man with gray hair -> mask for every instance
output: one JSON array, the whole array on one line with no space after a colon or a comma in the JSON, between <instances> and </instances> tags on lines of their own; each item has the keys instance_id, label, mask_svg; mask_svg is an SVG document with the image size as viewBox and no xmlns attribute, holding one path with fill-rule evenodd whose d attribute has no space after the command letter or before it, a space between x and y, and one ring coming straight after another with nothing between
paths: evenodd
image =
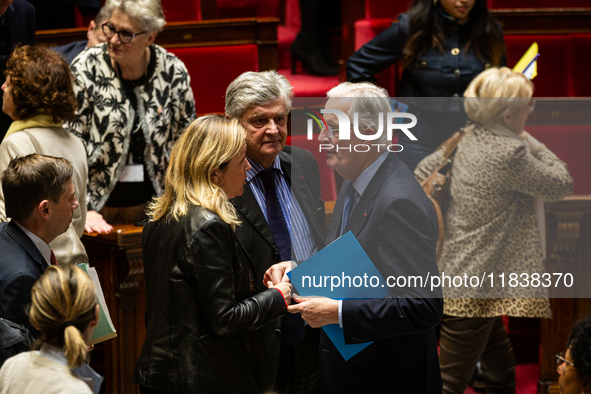
<instances>
[{"instance_id":1,"label":"man with gray hair","mask_svg":"<svg viewBox=\"0 0 591 394\"><path fill-rule=\"evenodd\" d=\"M247 132L247 158L252 168L247 173L247 185L242 196L234 198L232 202L241 216L242 225L236 228L236 235L251 257L256 271L255 286L261 287L265 272L274 264L291 260L306 260L324 246L325 232L324 203L320 196L320 178L317 164L310 152L294 147L286 146L288 116L291 109L292 88L286 78L273 71L243 73L230 84L226 93L226 115L238 119ZM266 346L268 350L269 372L267 385L280 393L316 393L319 377L317 366L319 330L306 325L300 317L295 315L288 315L263 328Z\"/></svg>"},{"instance_id":2,"label":"man with gray hair","mask_svg":"<svg viewBox=\"0 0 591 394\"><path fill-rule=\"evenodd\" d=\"M87 40L82 40L51 48L60 54L66 61L69 65L84 49L90 48L106 41L107 39L102 30L102 24L106 22L109 18L113 9L113 5L109 4L102 7L96 16L95 19L90 21L87 32Z\"/></svg>"},{"instance_id":3,"label":"man with gray hair","mask_svg":"<svg viewBox=\"0 0 591 394\"><path fill-rule=\"evenodd\" d=\"M391 143L384 138L385 118L390 111L388 95L384 90L369 83L356 84L345 82L328 92L329 99L326 104L324 115L326 122L318 139L327 149L327 164L346 179L336 202L327 239L327 245L350 230L390 287L390 278L424 278L438 274L435 257L438 228L435 212L425 193L407 166L388 149ZM346 362L324 331L321 333L319 362L323 392L330 393L391 392L425 394L440 393L442 389L435 330L442 317L443 303L440 289L431 290L413 285L389 289L389 297L372 299L350 299L338 301L327 298L298 298L298 304L287 307L291 313L300 313L303 319L314 328L336 323L342 327L346 344L374 342ZM339 118L346 116L352 120L350 129L346 131Z\"/></svg>"}]
</instances>

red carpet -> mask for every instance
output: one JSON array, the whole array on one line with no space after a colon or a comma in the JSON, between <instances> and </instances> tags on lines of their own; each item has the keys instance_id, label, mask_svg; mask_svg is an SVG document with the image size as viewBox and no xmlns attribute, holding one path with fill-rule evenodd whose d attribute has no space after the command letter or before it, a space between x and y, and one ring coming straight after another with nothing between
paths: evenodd
<instances>
[{"instance_id":1,"label":"red carpet","mask_svg":"<svg viewBox=\"0 0 591 394\"><path fill-rule=\"evenodd\" d=\"M539 364L522 364L516 366L516 394L537 394L537 384L539 377ZM464 394L477 394L471 389L473 388L468 388Z\"/></svg>"},{"instance_id":2,"label":"red carpet","mask_svg":"<svg viewBox=\"0 0 591 394\"><path fill-rule=\"evenodd\" d=\"M292 75L290 69L281 69L277 71L289 80L293 87L295 97L325 97L327 91L336 86L340 83L338 76L324 77L314 76L306 74L300 74Z\"/></svg>"}]
</instances>

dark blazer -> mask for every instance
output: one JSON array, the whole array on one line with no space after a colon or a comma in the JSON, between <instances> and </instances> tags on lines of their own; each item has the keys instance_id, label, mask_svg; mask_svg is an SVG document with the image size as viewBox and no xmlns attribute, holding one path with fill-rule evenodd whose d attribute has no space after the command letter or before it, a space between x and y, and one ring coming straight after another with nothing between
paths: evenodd
<instances>
[{"instance_id":1,"label":"dark blazer","mask_svg":"<svg viewBox=\"0 0 591 394\"><path fill-rule=\"evenodd\" d=\"M326 223L324 205L324 201L320 198L321 192L320 179L318 165L311 153L296 147L286 146L279 155L283 172L308 222L313 237L319 250L324 247ZM247 251L255 265L256 279L258 285L263 287L263 277L267 269L277 263L281 262L279 251L267 222L260 208L250 187L245 187L243 195L235 198L231 201L239 212L242 223L237 229L236 236ZM278 366L281 341L281 322L279 320L263 328L265 340L271 367L269 371L271 381L274 381Z\"/></svg>"},{"instance_id":2,"label":"dark blazer","mask_svg":"<svg viewBox=\"0 0 591 394\"><path fill-rule=\"evenodd\" d=\"M16 323L24 325L34 334L39 332L31 326L25 307L31 303L31 288L36 281L43 273L47 265L40 252L30 238L16 225L14 221L0 224L0 317L10 320Z\"/></svg>"},{"instance_id":3,"label":"dark blazer","mask_svg":"<svg viewBox=\"0 0 591 394\"><path fill-rule=\"evenodd\" d=\"M433 293L414 288L394 289L390 298L349 300L342 301L342 317L345 340L347 344L376 341L346 362L323 331L320 341L320 368L324 387L327 393L368 393L391 392L410 394L417 393L441 393L442 387L434 326L442 319L443 303L439 289ZM393 154L389 154L372 179L353 210L344 232L351 230L385 280L389 276L416 276L439 275L434 259L438 231L435 213L426 195L406 165ZM339 236L345 193L351 181L345 181L336 203L327 241L331 242Z\"/></svg>"},{"instance_id":4,"label":"dark blazer","mask_svg":"<svg viewBox=\"0 0 591 394\"><path fill-rule=\"evenodd\" d=\"M253 279L253 264L236 239L230 226L213 213L201 207L192 206L180 220L166 219L148 223L142 232L146 299L146 339L133 376L133 381L137 384L170 393L260 393L268 383L264 381L268 366L260 327L286 313L287 306L280 292L273 289L262 291Z\"/></svg>"},{"instance_id":5,"label":"dark blazer","mask_svg":"<svg viewBox=\"0 0 591 394\"><path fill-rule=\"evenodd\" d=\"M17 44L28 45L33 45L35 41L35 8L31 4L24 0L15 0L8 8L6 12L9 28L10 38L9 36L10 49L14 48Z\"/></svg>"},{"instance_id":6,"label":"dark blazer","mask_svg":"<svg viewBox=\"0 0 591 394\"><path fill-rule=\"evenodd\" d=\"M490 59L481 59L472 49L465 53L464 49L471 36L472 23L468 22L464 26L450 20L444 19L442 23L446 30L446 39L443 43L443 52L436 48L430 48L418 59L404 68L401 80L396 92L397 97L416 97L420 98L431 97L437 98L461 97L469 84L478 74L492 65ZM347 81L353 82L370 81L376 83L375 75L405 57L403 52L408 40L409 28L409 18L407 14L400 14L396 22L363 46L349 57L346 66ZM463 102L446 99L436 100L423 100L416 100L416 105L420 107L428 106L428 110L463 112ZM460 55L455 56L451 54L452 49L460 49ZM506 66L507 62L504 55L499 66ZM503 34L499 25L498 34L502 38ZM413 104L413 100L405 99L406 103Z\"/></svg>"},{"instance_id":7,"label":"dark blazer","mask_svg":"<svg viewBox=\"0 0 591 394\"><path fill-rule=\"evenodd\" d=\"M15 0L7 9L6 14L9 31L9 47L11 51L17 44L28 45L33 45L35 42L35 9L31 4L24 0ZM0 110L0 142L12 123L12 119ZM6 66L7 57L0 59L3 63L0 67L3 71ZM0 73L0 83L4 83L5 79L4 73ZM0 92L0 98L2 98L4 92Z\"/></svg>"},{"instance_id":8,"label":"dark blazer","mask_svg":"<svg viewBox=\"0 0 591 394\"><path fill-rule=\"evenodd\" d=\"M82 41L77 41L67 44L59 46L52 48L53 50L57 52L65 59L68 64L72 63L76 56L86 49L88 42L87 40L80 40Z\"/></svg>"}]
</instances>

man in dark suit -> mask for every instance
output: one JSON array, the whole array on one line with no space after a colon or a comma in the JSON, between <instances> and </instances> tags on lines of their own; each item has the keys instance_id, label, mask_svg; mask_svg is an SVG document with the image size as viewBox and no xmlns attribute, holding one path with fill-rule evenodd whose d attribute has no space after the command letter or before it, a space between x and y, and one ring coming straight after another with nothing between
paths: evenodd
<instances>
[{"instance_id":1,"label":"man in dark suit","mask_svg":"<svg viewBox=\"0 0 591 394\"><path fill-rule=\"evenodd\" d=\"M12 160L2 176L2 186L5 198L7 216L13 218L9 223L0 223L0 317L24 325L32 332L37 332L30 324L25 309L31 301L31 289L36 280L40 277L48 265L57 263L54 255L49 246L50 242L68 229L74 210L79 206L74 194L75 188L71 180L73 171L71 164L66 159L34 154Z\"/></svg>"},{"instance_id":2,"label":"man in dark suit","mask_svg":"<svg viewBox=\"0 0 591 394\"><path fill-rule=\"evenodd\" d=\"M0 0L0 84L4 84L5 80L4 72L6 68L6 63L12 51L17 44L26 45L33 45L35 38L35 8L25 0ZM12 118L0 111L0 142L3 138L12 122Z\"/></svg>"},{"instance_id":3,"label":"man in dark suit","mask_svg":"<svg viewBox=\"0 0 591 394\"><path fill-rule=\"evenodd\" d=\"M94 20L90 21L87 32L87 40L76 41L69 44L58 46L52 49L61 54L69 65L79 53L86 49L102 43L106 42L106 37L102 30L102 24L109 20L113 8L111 2L101 8Z\"/></svg>"},{"instance_id":4,"label":"man in dark suit","mask_svg":"<svg viewBox=\"0 0 591 394\"><path fill-rule=\"evenodd\" d=\"M336 202L327 240L328 244L350 230L384 278L438 275L435 259L435 253L438 227L435 213L426 195L407 166L385 148L390 145L385 132L376 140L377 131L381 129L379 119L390 111L388 96L384 90L369 83L344 83L329 91L325 110L339 110L354 122L354 112L358 114L359 132L350 127L350 139L340 122L336 113L325 113L326 126L318 137L327 152L327 164L346 179ZM323 390L328 393L377 393L386 392L427 394L441 393L442 389L437 350L435 327L441 320L443 307L440 290L410 286L390 288L390 297L378 299L353 299L340 301L324 298L300 298L297 305L289 306L290 312L300 314L309 325L317 327L335 323L343 327L346 344L374 342L346 362L323 331L320 341L320 366Z\"/></svg>"},{"instance_id":5,"label":"man in dark suit","mask_svg":"<svg viewBox=\"0 0 591 394\"><path fill-rule=\"evenodd\" d=\"M262 286L264 273L276 263L291 260L305 260L324 246L325 232L324 204L320 196L320 180L317 163L309 152L298 148L285 146L288 116L291 109L292 88L286 78L273 71L261 72L248 72L241 75L229 85L226 94L226 115L238 119L247 132L247 156L252 168L247 173L247 185L242 196L233 199L233 203L239 213L242 224L236 228L236 236L249 254L256 267L256 285ZM300 317L288 316L264 327L270 367L268 379L278 393L316 393L319 378L317 365L319 330L306 326Z\"/></svg>"}]
</instances>

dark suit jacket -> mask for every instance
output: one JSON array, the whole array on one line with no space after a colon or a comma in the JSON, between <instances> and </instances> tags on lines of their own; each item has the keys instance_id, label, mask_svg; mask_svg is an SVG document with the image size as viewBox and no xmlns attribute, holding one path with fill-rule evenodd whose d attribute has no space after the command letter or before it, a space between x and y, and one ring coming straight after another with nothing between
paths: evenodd
<instances>
[{"instance_id":1,"label":"dark suit jacket","mask_svg":"<svg viewBox=\"0 0 591 394\"><path fill-rule=\"evenodd\" d=\"M313 237L319 250L324 246L326 222L325 216L324 203L320 196L320 179L318 165L312 155L307 151L294 147L286 146L279 156L282 169L307 220ZM236 228L236 237L246 250L254 263L257 279L259 286L267 269L281 261L278 248L275 242L270 229L250 187L245 187L243 195L235 198L232 201L239 213L242 224ZM266 346L271 367L270 374L271 381L275 381L275 375L277 371L281 341L280 334L281 322L279 318L275 322L264 327Z\"/></svg>"},{"instance_id":2,"label":"dark suit jacket","mask_svg":"<svg viewBox=\"0 0 591 394\"><path fill-rule=\"evenodd\" d=\"M345 342L349 344L376 341L346 362L323 331L320 341L320 365L324 388L327 393L393 392L409 394L416 393L441 393L442 387L434 328L442 319L443 303L439 289L433 293L415 288L398 289L394 287L391 298L347 300L343 301L342 314ZM437 221L431 203L407 166L391 153L377 171L354 208L344 232L351 230L385 280L389 276L417 276L438 275L435 259L435 250L437 238ZM329 243L339 236L345 194L351 181L345 181L336 203L327 241Z\"/></svg>"},{"instance_id":3,"label":"dark suit jacket","mask_svg":"<svg viewBox=\"0 0 591 394\"><path fill-rule=\"evenodd\" d=\"M84 50L85 50L88 44L88 40L80 40L82 41L77 41L64 45L58 46L51 49L57 52L65 59L68 64L71 64L75 57Z\"/></svg>"},{"instance_id":4,"label":"dark suit jacket","mask_svg":"<svg viewBox=\"0 0 591 394\"><path fill-rule=\"evenodd\" d=\"M11 50L18 44L27 45L33 45L35 41L35 9L31 4L24 0L15 0L8 8L6 12L9 30L9 46ZM13 120L0 110L0 141L2 140L12 121ZM5 79L4 73L0 73L0 83L4 83ZM5 62L2 66L3 71L5 68ZM4 94L0 93L0 99Z\"/></svg>"},{"instance_id":5,"label":"dark suit jacket","mask_svg":"<svg viewBox=\"0 0 591 394\"><path fill-rule=\"evenodd\" d=\"M32 326L24 308L31 302L31 289L36 280L42 275L47 264L32 240L12 221L7 223L0 223L0 317L10 320L16 323L25 325L33 334L38 333Z\"/></svg>"}]
</instances>

